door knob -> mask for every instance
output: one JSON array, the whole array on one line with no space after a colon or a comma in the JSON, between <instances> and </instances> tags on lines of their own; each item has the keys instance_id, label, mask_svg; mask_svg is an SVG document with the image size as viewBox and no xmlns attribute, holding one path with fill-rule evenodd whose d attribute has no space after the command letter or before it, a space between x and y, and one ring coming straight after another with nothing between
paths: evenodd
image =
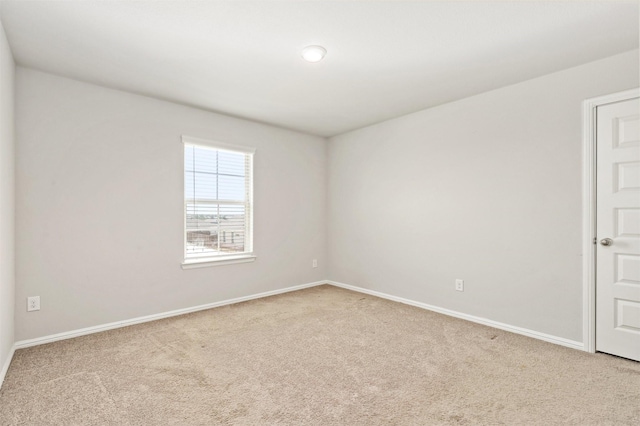
<instances>
[{"instance_id":1,"label":"door knob","mask_svg":"<svg viewBox=\"0 0 640 426\"><path fill-rule=\"evenodd\" d=\"M609 238L605 238L601 240L600 239L600 244L604 246L611 246L613 244L613 240Z\"/></svg>"}]
</instances>

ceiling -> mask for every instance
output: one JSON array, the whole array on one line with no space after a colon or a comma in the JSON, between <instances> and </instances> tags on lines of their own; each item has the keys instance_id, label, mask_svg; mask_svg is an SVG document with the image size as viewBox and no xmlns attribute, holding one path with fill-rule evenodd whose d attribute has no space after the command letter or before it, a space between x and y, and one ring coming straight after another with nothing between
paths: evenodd
<instances>
[{"instance_id":1,"label":"ceiling","mask_svg":"<svg viewBox=\"0 0 640 426\"><path fill-rule=\"evenodd\" d=\"M2 20L17 64L85 81L322 136L332 136L367 125L633 49L639 48L639 1L421 1L93 1L2 1ZM312 64L301 60L300 49L311 44L320 44L329 51L322 62Z\"/></svg>"}]
</instances>

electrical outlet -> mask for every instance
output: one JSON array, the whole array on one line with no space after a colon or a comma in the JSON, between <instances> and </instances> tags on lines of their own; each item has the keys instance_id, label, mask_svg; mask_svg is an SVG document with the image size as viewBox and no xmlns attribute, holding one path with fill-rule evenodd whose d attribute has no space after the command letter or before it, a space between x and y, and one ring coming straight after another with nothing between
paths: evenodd
<instances>
[{"instance_id":1,"label":"electrical outlet","mask_svg":"<svg viewBox=\"0 0 640 426\"><path fill-rule=\"evenodd\" d=\"M40 310L40 296L34 296L32 297L28 297L27 300L27 311L35 311Z\"/></svg>"},{"instance_id":2,"label":"electrical outlet","mask_svg":"<svg viewBox=\"0 0 640 426\"><path fill-rule=\"evenodd\" d=\"M317 260L318 259L313 259L312 262L312 266L313 268L317 268L318 265Z\"/></svg>"},{"instance_id":3,"label":"electrical outlet","mask_svg":"<svg viewBox=\"0 0 640 426\"><path fill-rule=\"evenodd\" d=\"M456 279L455 282L455 290L460 291L464 291L464 281L461 279Z\"/></svg>"}]
</instances>

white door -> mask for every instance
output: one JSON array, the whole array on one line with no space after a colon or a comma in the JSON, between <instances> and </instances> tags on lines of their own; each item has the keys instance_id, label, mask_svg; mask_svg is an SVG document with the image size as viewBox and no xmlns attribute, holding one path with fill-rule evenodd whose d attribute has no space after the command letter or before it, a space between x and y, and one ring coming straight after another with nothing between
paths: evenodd
<instances>
[{"instance_id":1,"label":"white door","mask_svg":"<svg viewBox=\"0 0 640 426\"><path fill-rule=\"evenodd\" d=\"M596 234L597 238L596 263L596 350L635 360L640 361L640 107L639 98L597 107L597 134Z\"/></svg>"}]
</instances>

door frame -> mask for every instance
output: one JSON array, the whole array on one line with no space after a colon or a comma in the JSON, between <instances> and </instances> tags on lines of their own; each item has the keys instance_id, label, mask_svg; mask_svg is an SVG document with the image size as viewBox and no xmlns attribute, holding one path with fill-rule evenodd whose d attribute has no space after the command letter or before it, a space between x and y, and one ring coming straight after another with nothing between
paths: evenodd
<instances>
[{"instance_id":1,"label":"door frame","mask_svg":"<svg viewBox=\"0 0 640 426\"><path fill-rule=\"evenodd\" d=\"M640 89L636 88L603 96L595 97L583 101L583 230L582 234L583 246L583 345L585 351L595 353L596 341L596 252L596 162L597 158L596 145L596 107L640 97Z\"/></svg>"}]
</instances>

